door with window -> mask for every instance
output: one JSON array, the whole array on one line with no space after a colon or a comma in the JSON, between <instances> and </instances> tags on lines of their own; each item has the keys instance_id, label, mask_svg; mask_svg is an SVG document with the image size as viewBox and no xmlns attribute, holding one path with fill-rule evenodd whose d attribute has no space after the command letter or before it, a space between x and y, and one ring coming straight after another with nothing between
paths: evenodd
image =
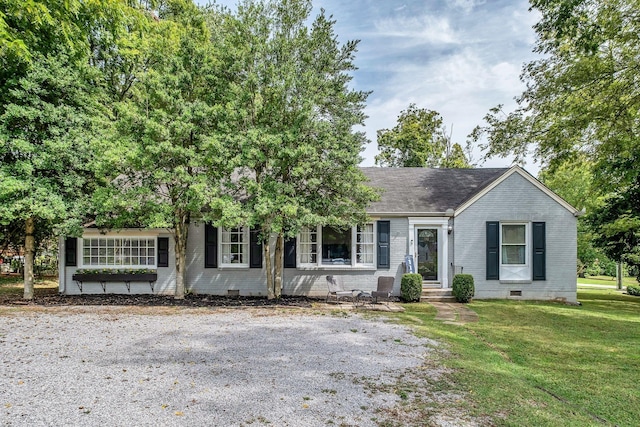
<instances>
[{"instance_id":1,"label":"door with window","mask_svg":"<svg viewBox=\"0 0 640 427\"><path fill-rule=\"evenodd\" d=\"M416 238L417 246L416 251L417 267L417 271L422 277L424 281L436 281L439 279L438 268L438 229L434 228L416 228Z\"/></svg>"}]
</instances>

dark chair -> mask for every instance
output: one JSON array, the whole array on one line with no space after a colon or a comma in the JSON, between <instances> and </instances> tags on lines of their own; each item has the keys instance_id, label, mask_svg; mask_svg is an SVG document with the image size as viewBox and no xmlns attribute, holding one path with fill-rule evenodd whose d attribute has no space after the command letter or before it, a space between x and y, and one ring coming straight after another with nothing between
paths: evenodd
<instances>
[{"instance_id":1,"label":"dark chair","mask_svg":"<svg viewBox=\"0 0 640 427\"><path fill-rule=\"evenodd\" d=\"M393 291L394 281L395 277L383 276L378 277L377 287L376 291L371 292L371 296L376 304L379 298L385 298L389 300Z\"/></svg>"}]
</instances>

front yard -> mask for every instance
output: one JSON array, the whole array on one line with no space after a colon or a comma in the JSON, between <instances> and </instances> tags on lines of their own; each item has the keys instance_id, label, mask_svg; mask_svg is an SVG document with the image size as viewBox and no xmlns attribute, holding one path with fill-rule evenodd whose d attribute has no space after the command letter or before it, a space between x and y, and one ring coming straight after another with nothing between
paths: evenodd
<instances>
[{"instance_id":1,"label":"front yard","mask_svg":"<svg viewBox=\"0 0 640 427\"><path fill-rule=\"evenodd\" d=\"M442 344L434 347L422 368L400 378L393 392L400 398L399 409L376 417L378 425L420 425L419 420L428 420L436 425L448 422L438 414L451 413L458 422L465 420L472 425L503 425L570 426L603 425L635 426L640 418L640 400L638 391L640 382L640 297L627 296L611 287L580 287L578 297L583 306L570 306L554 303L511 301L473 301L468 307L479 314L479 322L460 325L449 324L435 320L436 309L429 304L405 304L405 313L383 314L411 327L418 336L432 339ZM9 283L5 280L0 283L0 294L21 292L20 283ZM48 281L39 285L36 293L56 294L55 282ZM152 315L158 309L150 308L139 312ZM317 310L313 308L300 308L300 313ZM30 309L13 306L11 312ZM181 314L180 310L164 312L169 315ZM379 316L367 312L365 316Z\"/></svg>"},{"instance_id":2,"label":"front yard","mask_svg":"<svg viewBox=\"0 0 640 427\"><path fill-rule=\"evenodd\" d=\"M447 351L440 354L440 362L453 370L449 377L440 381L440 387L448 389L453 385L468 397L455 402L457 407L478 417L489 417L497 425L575 426L596 425L636 426L640 417L640 298L624 295L612 289L579 289L579 299L583 306L568 306L552 303L505 301L476 301L468 306L479 314L480 321L459 326L433 322L435 311L430 306L422 304L406 305L407 311L397 316L404 323L414 325L418 334L447 343ZM433 410L433 404L416 400L406 405L423 406L426 413Z\"/></svg>"}]
</instances>

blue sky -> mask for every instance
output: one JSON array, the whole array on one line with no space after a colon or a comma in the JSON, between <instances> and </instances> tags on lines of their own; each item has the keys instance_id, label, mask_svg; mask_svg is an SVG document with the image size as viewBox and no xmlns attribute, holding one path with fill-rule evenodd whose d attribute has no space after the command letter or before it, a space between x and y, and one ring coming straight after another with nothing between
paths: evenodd
<instances>
[{"instance_id":1,"label":"blue sky","mask_svg":"<svg viewBox=\"0 0 640 427\"><path fill-rule=\"evenodd\" d=\"M372 166L377 152L376 133L378 129L393 127L400 112L414 102L418 107L439 111L449 131L453 125L453 140L464 145L468 135L490 108L498 104L505 104L507 110L515 105L513 98L521 93L524 87L519 80L522 64L536 58L532 52L535 36L532 26L539 20L537 14L528 11L529 3L525 0L313 0L314 15L322 8L337 21L335 28L339 41L361 40L355 62L359 69L354 74L353 87L359 90L373 91L367 101L365 130L371 142L364 152L364 166ZM510 166L510 160L495 158L481 165L487 167ZM237 0L217 0L216 2L234 9ZM539 166L530 163L525 167L536 175ZM480 153L475 151L475 161L479 160Z\"/></svg>"}]
</instances>

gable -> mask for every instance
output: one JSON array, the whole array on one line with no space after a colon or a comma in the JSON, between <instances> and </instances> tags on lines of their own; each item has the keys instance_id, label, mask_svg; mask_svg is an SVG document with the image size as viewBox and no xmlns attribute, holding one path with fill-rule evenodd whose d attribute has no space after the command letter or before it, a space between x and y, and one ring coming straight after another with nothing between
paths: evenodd
<instances>
[{"instance_id":1,"label":"gable","mask_svg":"<svg viewBox=\"0 0 640 427\"><path fill-rule=\"evenodd\" d=\"M544 195L545 202L557 204L575 216L579 216L580 212L559 196L519 166L514 166L507 171L492 182L462 203L455 212L454 216L457 216L463 212L479 200L491 192L496 190L497 186L510 186L515 184L514 180L516 177L525 182L526 191L530 190Z\"/></svg>"}]
</instances>

